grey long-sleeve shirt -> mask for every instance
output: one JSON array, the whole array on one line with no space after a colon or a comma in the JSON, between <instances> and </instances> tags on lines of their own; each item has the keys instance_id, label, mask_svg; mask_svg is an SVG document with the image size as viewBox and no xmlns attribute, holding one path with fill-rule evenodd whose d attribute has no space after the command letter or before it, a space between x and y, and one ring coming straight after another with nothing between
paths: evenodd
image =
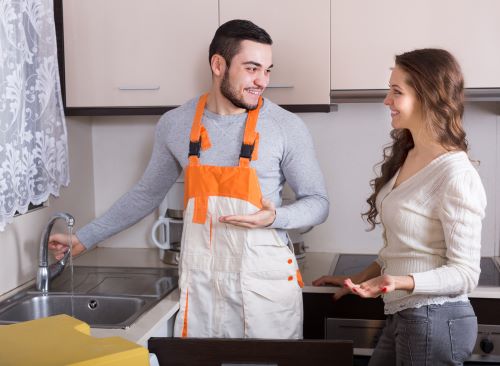
<instances>
[{"instance_id":1,"label":"grey long-sleeve shirt","mask_svg":"<svg viewBox=\"0 0 500 366\"><path fill-rule=\"evenodd\" d=\"M329 203L323 177L316 158L311 137L304 123L300 118L265 99L260 112L256 129L260 135L258 159L250 163L256 169L263 196L273 201L276 205L276 219L270 227L276 228L284 241L286 236L285 229L290 229L320 224L326 220L329 210ZM141 179L130 191L125 194L104 214L76 232L77 236L87 249L101 241L133 225L156 209L188 163L189 137L198 97L181 106L164 114L157 124L152 155L147 167ZM212 145L210 149L201 152L201 164L221 166L238 166L241 146L247 114L221 116L205 110L202 121L208 132ZM297 199L294 203L281 207L281 194L285 180L295 193Z\"/></svg>"}]
</instances>

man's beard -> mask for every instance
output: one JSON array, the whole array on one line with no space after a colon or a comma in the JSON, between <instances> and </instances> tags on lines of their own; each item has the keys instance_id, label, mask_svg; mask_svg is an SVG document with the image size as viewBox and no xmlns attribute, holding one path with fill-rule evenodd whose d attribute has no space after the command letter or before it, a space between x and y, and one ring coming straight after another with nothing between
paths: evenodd
<instances>
[{"instance_id":1,"label":"man's beard","mask_svg":"<svg viewBox=\"0 0 500 366\"><path fill-rule=\"evenodd\" d=\"M221 84L220 88L221 94L229 100L236 107L245 109L249 110L253 110L257 108L258 104L252 105L246 103L243 98L239 98L236 91L232 87L229 80L229 68L226 68Z\"/></svg>"}]
</instances>

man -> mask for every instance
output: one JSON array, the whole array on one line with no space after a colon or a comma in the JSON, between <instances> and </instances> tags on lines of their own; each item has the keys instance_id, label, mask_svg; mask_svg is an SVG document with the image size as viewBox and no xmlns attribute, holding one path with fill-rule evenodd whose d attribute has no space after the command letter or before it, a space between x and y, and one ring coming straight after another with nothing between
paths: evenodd
<instances>
[{"instance_id":1,"label":"man","mask_svg":"<svg viewBox=\"0 0 500 366\"><path fill-rule=\"evenodd\" d=\"M164 114L157 125L152 157L141 180L102 216L79 230L72 241L74 255L137 222L157 208L181 172L185 171L185 212L179 271L180 306L175 325L175 335L186 337L302 338L302 310L301 279L293 253L288 247L285 229L289 229L320 224L328 215L329 205L323 178L316 159L310 135L301 119L260 96L268 85L272 65L271 37L265 31L249 21L232 20L219 27L210 45L209 58L212 75L212 87L208 93ZM285 179L296 194L297 201L281 208L281 193ZM57 258L61 258L67 238L62 234L54 234L50 244Z\"/></svg>"}]
</instances>

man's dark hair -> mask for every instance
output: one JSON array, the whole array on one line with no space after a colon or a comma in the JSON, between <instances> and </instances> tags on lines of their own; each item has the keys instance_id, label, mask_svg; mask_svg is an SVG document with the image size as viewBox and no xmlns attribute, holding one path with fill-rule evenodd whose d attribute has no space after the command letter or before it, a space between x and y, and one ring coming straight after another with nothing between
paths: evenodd
<instances>
[{"instance_id":1,"label":"man's dark hair","mask_svg":"<svg viewBox=\"0 0 500 366\"><path fill-rule=\"evenodd\" d=\"M214 54L219 54L224 58L228 67L230 66L230 63L233 58L240 50L240 44L242 40L248 40L270 45L272 44L272 40L270 36L267 32L250 21L246 20L235 19L222 24L217 30L211 43L209 49L209 63Z\"/></svg>"}]
</instances>

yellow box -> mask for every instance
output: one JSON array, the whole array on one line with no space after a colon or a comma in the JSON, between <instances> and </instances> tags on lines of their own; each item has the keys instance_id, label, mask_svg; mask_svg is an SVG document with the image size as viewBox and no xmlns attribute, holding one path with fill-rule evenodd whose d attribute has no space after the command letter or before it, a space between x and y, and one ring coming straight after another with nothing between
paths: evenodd
<instances>
[{"instance_id":1,"label":"yellow box","mask_svg":"<svg viewBox=\"0 0 500 366\"><path fill-rule=\"evenodd\" d=\"M62 365L85 366L149 366L149 354L147 349L120 337L98 338L90 336L90 328L88 324L67 315L57 315L45 318L10 325L0 326L0 365L4 366L25 365L40 365L55 366Z\"/></svg>"}]
</instances>

